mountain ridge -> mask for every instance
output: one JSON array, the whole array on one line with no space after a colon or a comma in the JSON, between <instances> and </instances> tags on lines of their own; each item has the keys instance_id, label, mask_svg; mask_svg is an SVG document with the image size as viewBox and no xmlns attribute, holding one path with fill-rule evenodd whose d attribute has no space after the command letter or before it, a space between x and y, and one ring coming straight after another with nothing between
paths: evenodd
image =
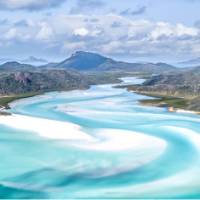
<instances>
[{"instance_id":1,"label":"mountain ridge","mask_svg":"<svg viewBox=\"0 0 200 200\"><path fill-rule=\"evenodd\" d=\"M38 66L33 65L19 62L16 61L4 63L5 64L0 65L0 70L12 70L30 70L51 69L72 69L80 71L92 71L103 72L108 71L133 72L154 73L159 73L173 71L177 70L177 68L169 64L160 62L158 63L133 63L121 61L117 61L111 58L101 55L97 53L80 51L77 51L70 56L66 59L58 63L50 63Z\"/></svg>"},{"instance_id":2,"label":"mountain ridge","mask_svg":"<svg viewBox=\"0 0 200 200\"><path fill-rule=\"evenodd\" d=\"M174 70L177 68L173 66L166 63L134 63L119 61L117 61L111 58L103 56L99 54L90 52L78 51L77 51L68 58L61 62L56 65L55 67L62 68L73 68L77 70L83 71L87 71L91 70L96 71L124 71L122 70L131 71L140 71L138 72L144 71L152 73L153 72L169 71Z\"/></svg>"}]
</instances>

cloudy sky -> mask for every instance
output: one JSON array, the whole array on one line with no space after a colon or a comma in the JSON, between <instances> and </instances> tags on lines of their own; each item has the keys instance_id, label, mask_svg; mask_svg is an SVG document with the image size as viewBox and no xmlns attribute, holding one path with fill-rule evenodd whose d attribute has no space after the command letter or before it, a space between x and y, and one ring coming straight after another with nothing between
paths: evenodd
<instances>
[{"instance_id":1,"label":"cloudy sky","mask_svg":"<svg viewBox=\"0 0 200 200\"><path fill-rule=\"evenodd\" d=\"M49 60L60 60L65 58L75 51L80 50L96 52L119 59L131 61L177 61L200 57L200 0L101 0L0 0L0 58L14 58L19 59L27 57L31 55L48 59Z\"/></svg>"}]
</instances>

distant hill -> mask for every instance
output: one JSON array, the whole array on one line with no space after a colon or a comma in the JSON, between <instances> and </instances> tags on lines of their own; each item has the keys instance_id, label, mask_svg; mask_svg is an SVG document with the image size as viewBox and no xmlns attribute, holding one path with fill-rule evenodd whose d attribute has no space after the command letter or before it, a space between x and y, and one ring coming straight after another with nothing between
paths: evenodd
<instances>
[{"instance_id":1,"label":"distant hill","mask_svg":"<svg viewBox=\"0 0 200 200\"><path fill-rule=\"evenodd\" d=\"M157 73L169 71L176 70L176 68L170 65L163 63L130 63L118 61L112 59L107 57L105 57L99 54L88 52L81 51L77 51L77 52L73 54L70 57L54 66L54 67L61 68L72 68L77 70L86 71L92 71L90 70L97 71L123 71L142 72Z\"/></svg>"},{"instance_id":2,"label":"distant hill","mask_svg":"<svg viewBox=\"0 0 200 200\"><path fill-rule=\"evenodd\" d=\"M118 78L122 74L116 74L108 73L110 74L102 73L81 73L74 69L61 69L59 68L55 69L54 66L56 63L49 64L45 66L37 67L31 65L23 64L16 62L7 62L0 66L0 95L11 95L27 93L38 92L58 91L62 91L78 89L84 89L89 88L90 85L98 84L113 83L120 82Z\"/></svg>"},{"instance_id":3,"label":"distant hill","mask_svg":"<svg viewBox=\"0 0 200 200\"><path fill-rule=\"evenodd\" d=\"M25 59L21 59L5 58L0 58L0 64L3 64L7 62L16 62L26 64L38 66L47 64L48 62L49 64L49 61L45 59L39 58L32 56L29 57Z\"/></svg>"},{"instance_id":4,"label":"distant hill","mask_svg":"<svg viewBox=\"0 0 200 200\"><path fill-rule=\"evenodd\" d=\"M89 87L88 79L83 75L77 72L73 72L65 70L44 70L40 71L36 71L32 72L28 71L15 71L7 73L1 73L0 76L0 94L3 95L16 94L20 94L34 92L43 92L56 90L59 91L63 90L84 89Z\"/></svg>"},{"instance_id":5,"label":"distant hill","mask_svg":"<svg viewBox=\"0 0 200 200\"><path fill-rule=\"evenodd\" d=\"M178 71L171 73L165 74L161 74L153 76L145 82L144 83L142 87L138 88L142 91L152 92L156 92L161 94L165 94L170 96L174 96L193 97L200 96L200 67L196 67L190 69L186 71Z\"/></svg>"},{"instance_id":6,"label":"distant hill","mask_svg":"<svg viewBox=\"0 0 200 200\"><path fill-rule=\"evenodd\" d=\"M200 112L200 67L194 67L196 68L191 68L186 71L181 70L171 73L155 75L150 78L143 83L142 85L138 85L130 86L127 88L130 90L135 91L138 93L153 96L162 98L161 99L161 101L157 99L155 100L149 101L149 100L146 102L151 102L150 105L155 105L159 106L168 105L166 104L176 107L174 108L179 108L196 111ZM174 99L174 97L178 98L179 99ZM163 103L165 104L159 104L161 103L159 102Z\"/></svg>"},{"instance_id":7,"label":"distant hill","mask_svg":"<svg viewBox=\"0 0 200 200\"><path fill-rule=\"evenodd\" d=\"M15 61L11 62L7 62L1 65L0 66L0 71L17 71L22 70L20 71L29 70L35 70L35 67L31 65L27 64L23 64Z\"/></svg>"},{"instance_id":8,"label":"distant hill","mask_svg":"<svg viewBox=\"0 0 200 200\"><path fill-rule=\"evenodd\" d=\"M59 63L46 63L47 61L45 60L36 58L32 56L28 59L21 62L14 61L12 62L7 62L1 65L0 66L0 70L9 71L21 70L25 70L60 69L72 69L80 71L94 71L99 72L97 71L105 72L109 71L116 72L135 72L150 73L154 73L156 74L179 70L177 68L171 65L164 63L131 63L119 61L106 57L96 53L87 52L81 51L77 51L68 58L63 61Z\"/></svg>"}]
</instances>

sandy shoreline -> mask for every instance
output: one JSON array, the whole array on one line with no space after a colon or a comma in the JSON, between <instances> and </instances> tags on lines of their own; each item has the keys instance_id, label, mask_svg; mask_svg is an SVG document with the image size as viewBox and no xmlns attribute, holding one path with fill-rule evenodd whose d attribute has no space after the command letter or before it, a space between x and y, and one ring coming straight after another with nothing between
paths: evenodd
<instances>
[{"instance_id":1,"label":"sandy shoreline","mask_svg":"<svg viewBox=\"0 0 200 200\"><path fill-rule=\"evenodd\" d=\"M200 113L200 112L188 110L180 109L176 109L175 112L179 113L183 113L188 114L186 113L191 114L195 114L199 115Z\"/></svg>"},{"instance_id":2,"label":"sandy shoreline","mask_svg":"<svg viewBox=\"0 0 200 200\"><path fill-rule=\"evenodd\" d=\"M143 106L156 107L162 108L166 108L168 112L172 113L176 113L189 114L193 114L200 115L200 112L196 111L189 110L176 108L171 106L160 106L160 104L156 105L156 104L141 103L141 102L139 103Z\"/></svg>"}]
</instances>

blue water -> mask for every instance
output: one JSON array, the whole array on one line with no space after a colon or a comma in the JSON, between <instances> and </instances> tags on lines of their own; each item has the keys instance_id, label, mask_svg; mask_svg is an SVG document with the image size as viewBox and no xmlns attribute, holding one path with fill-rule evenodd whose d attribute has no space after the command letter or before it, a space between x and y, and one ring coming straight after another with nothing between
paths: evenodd
<instances>
[{"instance_id":1,"label":"blue water","mask_svg":"<svg viewBox=\"0 0 200 200\"><path fill-rule=\"evenodd\" d=\"M0 124L0 198L100 198L104 199L119 198L200 198L200 137L199 133L200 127L200 119L198 115L190 114L170 113L164 108L147 107L139 105L138 100L149 98L129 92L124 89L113 88L114 85L97 85L85 91L54 92L14 102L11 106L10 113L71 123L79 125L84 133L99 139L96 143L85 143L85 141L71 141L42 137L33 130L21 130ZM154 138L166 146L156 146L152 140L148 140L137 148L120 148L125 146L123 139L114 146L114 138L108 139L103 136L99 136L98 131L106 134L107 129L117 136L117 130L126 137L130 134L134 135L141 134L148 138ZM142 79L126 78L125 83L141 83ZM102 143L107 145L107 146L100 148ZM127 146L129 142L129 138L127 138Z\"/></svg>"}]
</instances>

